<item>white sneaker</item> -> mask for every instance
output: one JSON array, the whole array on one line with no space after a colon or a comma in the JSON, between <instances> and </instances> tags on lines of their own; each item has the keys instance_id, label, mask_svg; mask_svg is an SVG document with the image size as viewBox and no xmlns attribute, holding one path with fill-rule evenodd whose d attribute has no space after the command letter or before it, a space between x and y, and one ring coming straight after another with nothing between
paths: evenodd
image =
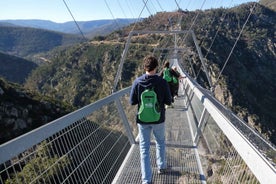
<instances>
[{"instance_id":1,"label":"white sneaker","mask_svg":"<svg viewBox=\"0 0 276 184\"><path fill-rule=\"evenodd\" d=\"M165 106L166 110L168 108L174 108L173 103L171 105L167 105Z\"/></svg>"},{"instance_id":2,"label":"white sneaker","mask_svg":"<svg viewBox=\"0 0 276 184\"><path fill-rule=\"evenodd\" d=\"M158 174L161 174L159 175L164 174L166 173L166 169L158 169Z\"/></svg>"}]
</instances>

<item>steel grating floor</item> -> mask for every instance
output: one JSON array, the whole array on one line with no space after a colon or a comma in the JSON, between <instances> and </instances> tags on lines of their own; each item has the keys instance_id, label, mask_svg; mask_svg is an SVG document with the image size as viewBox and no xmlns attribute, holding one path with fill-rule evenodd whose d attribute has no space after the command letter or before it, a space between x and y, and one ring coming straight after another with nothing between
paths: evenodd
<instances>
[{"instance_id":1,"label":"steel grating floor","mask_svg":"<svg viewBox=\"0 0 276 184\"><path fill-rule=\"evenodd\" d=\"M196 157L197 148L193 146L192 141L186 110L184 103L184 98L180 96L175 102L174 107L167 109L166 114L166 153L168 169L167 173L160 175L157 172L157 166L155 160L155 147L154 140L152 141L151 150L151 162L153 173L153 184L173 184L196 183L201 183L200 174ZM132 146L132 148L122 167L113 182L115 184L137 184L141 183L140 160L139 147L138 143Z\"/></svg>"}]
</instances>

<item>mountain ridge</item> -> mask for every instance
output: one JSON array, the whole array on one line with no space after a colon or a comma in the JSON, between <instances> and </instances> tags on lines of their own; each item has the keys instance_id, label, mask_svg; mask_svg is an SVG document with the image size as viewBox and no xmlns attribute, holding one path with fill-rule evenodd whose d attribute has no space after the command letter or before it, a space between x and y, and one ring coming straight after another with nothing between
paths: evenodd
<instances>
[{"instance_id":1,"label":"mountain ridge","mask_svg":"<svg viewBox=\"0 0 276 184\"><path fill-rule=\"evenodd\" d=\"M80 29L84 34L90 38L94 36L102 36L107 34L114 30L114 26L118 29L121 29L120 28L136 21L136 19L125 19L121 18L123 19L105 19L101 20L81 21L77 21L77 23ZM12 26L18 26L35 28L48 30L60 32L70 34L80 34L79 30L74 21L70 21L62 23L57 23L49 20L31 19L19 19L17 20L0 20L0 24L3 23L8 23ZM96 32L98 34L96 34L92 32ZM109 27L110 30L106 29ZM102 30L106 30L107 31L102 31Z\"/></svg>"}]
</instances>

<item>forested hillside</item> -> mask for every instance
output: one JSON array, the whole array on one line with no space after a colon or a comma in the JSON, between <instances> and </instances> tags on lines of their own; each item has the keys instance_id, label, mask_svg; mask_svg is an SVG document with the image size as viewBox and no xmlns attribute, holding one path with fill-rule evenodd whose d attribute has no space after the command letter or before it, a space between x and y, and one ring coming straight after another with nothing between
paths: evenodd
<instances>
[{"instance_id":1,"label":"forested hillside","mask_svg":"<svg viewBox=\"0 0 276 184\"><path fill-rule=\"evenodd\" d=\"M28 79L25 85L29 89L38 91L43 94L48 95L52 95L61 100L63 100L77 107L81 107L100 98L103 98L111 93L114 77L116 74L116 69L118 66L118 62L120 59L120 54L123 50L123 43L105 44L100 44L100 42L93 43L91 42L57 52L56 57L52 58L50 64L42 66L33 72L31 76Z\"/></svg>"},{"instance_id":2,"label":"forested hillside","mask_svg":"<svg viewBox=\"0 0 276 184\"><path fill-rule=\"evenodd\" d=\"M275 11L276 11L276 1L274 0L260 0L260 4L261 4Z\"/></svg>"},{"instance_id":3,"label":"forested hillside","mask_svg":"<svg viewBox=\"0 0 276 184\"><path fill-rule=\"evenodd\" d=\"M17 56L24 57L35 54L49 51L56 47L70 45L83 41L81 37L75 35L71 35L67 34L44 30L24 27L4 26L0 26L0 51L6 53Z\"/></svg>"},{"instance_id":4,"label":"forested hillside","mask_svg":"<svg viewBox=\"0 0 276 184\"><path fill-rule=\"evenodd\" d=\"M250 12L253 7L254 3L250 3L229 9L215 9L203 11L188 12L184 11L172 12L162 12L148 18L137 24L135 30L165 30L172 26L176 25L180 18L182 19L181 24L181 30L193 29L200 43L201 49L207 60L209 73L215 86L215 96L223 103L230 108L252 126L265 135L275 143L276 142L275 129L274 123L276 119L274 111L276 109L275 102L276 79L275 74L276 69L275 60L275 12L259 4L255 7L247 23L219 80L217 78ZM122 51L129 32L133 25L121 30L113 33L106 37L104 41L100 42L96 40L55 53L50 58L53 62L36 70L28 80L26 87L40 92L44 94L52 95L59 99L67 101L75 106L79 107L92 102L99 98L106 96L111 92L114 79ZM126 86L130 85L133 78L142 71L140 63L145 53L150 53L153 48L151 44L155 36L137 40L129 52L135 59L131 60L127 60L124 66L120 86ZM194 64L195 70L199 71L200 67L198 56L192 53L191 58ZM198 80L202 85L206 85L206 79L200 71ZM189 38L186 42L189 48ZM211 43L214 37L217 38Z\"/></svg>"},{"instance_id":5,"label":"forested hillside","mask_svg":"<svg viewBox=\"0 0 276 184\"><path fill-rule=\"evenodd\" d=\"M39 66L33 62L18 57L5 54L0 52L0 77L2 77L9 81L17 83L22 84L24 83L26 78L28 77L32 70L33 70Z\"/></svg>"}]
</instances>

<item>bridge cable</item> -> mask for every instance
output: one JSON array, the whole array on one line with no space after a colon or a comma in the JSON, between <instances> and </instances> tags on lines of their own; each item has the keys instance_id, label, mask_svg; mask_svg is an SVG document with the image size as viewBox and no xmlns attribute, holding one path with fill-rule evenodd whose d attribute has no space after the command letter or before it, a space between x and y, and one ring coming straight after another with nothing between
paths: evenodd
<instances>
[{"instance_id":1,"label":"bridge cable","mask_svg":"<svg viewBox=\"0 0 276 184\"><path fill-rule=\"evenodd\" d=\"M178 4L177 0L175 0L175 2L177 6L178 10L180 10L179 4Z\"/></svg>"},{"instance_id":2,"label":"bridge cable","mask_svg":"<svg viewBox=\"0 0 276 184\"><path fill-rule=\"evenodd\" d=\"M136 18L135 17L133 13L133 10L129 4L129 1L127 0L126 1L125 5L126 4L128 8L128 10L129 10L132 17L132 18Z\"/></svg>"},{"instance_id":3,"label":"bridge cable","mask_svg":"<svg viewBox=\"0 0 276 184\"><path fill-rule=\"evenodd\" d=\"M210 19L210 21L205 24L207 25L213 25L214 21L216 20L216 16L214 14L212 19ZM198 46L202 46L202 45L207 37L209 32L210 31L206 29L204 38L203 39L201 42L202 43ZM230 1L232 2L233 0Z\"/></svg>"},{"instance_id":4,"label":"bridge cable","mask_svg":"<svg viewBox=\"0 0 276 184\"><path fill-rule=\"evenodd\" d=\"M148 6L146 4L146 8L149 14L152 15L152 14ZM145 4L145 0L143 0L144 5ZM151 2L151 1L150 0L150 2ZM154 8L155 8L155 7L154 6Z\"/></svg>"},{"instance_id":5,"label":"bridge cable","mask_svg":"<svg viewBox=\"0 0 276 184\"><path fill-rule=\"evenodd\" d=\"M126 14L123 8L122 7L122 6L119 0L117 0L117 2L124 16L127 18Z\"/></svg>"},{"instance_id":6,"label":"bridge cable","mask_svg":"<svg viewBox=\"0 0 276 184\"><path fill-rule=\"evenodd\" d=\"M165 43L166 44L160 45L160 43L163 38L164 37L160 37L157 42L158 43L155 47L153 51L153 55L156 55L154 54L158 47L159 46L161 46L161 48L157 50L161 50L158 57L159 60L159 58L162 59L163 62L160 63L162 64L158 67L162 67L166 60L165 58L161 58L161 56L164 50L166 50L166 48L170 40L167 39ZM161 5L158 0L157 0L158 4L162 11L163 11L163 7L162 9ZM170 20L170 18L168 19L169 23L168 27L171 25ZM166 56L167 58L167 53ZM157 10L156 11L157 13ZM165 15L164 16L165 18ZM166 31L166 28L165 29Z\"/></svg>"},{"instance_id":7,"label":"bridge cable","mask_svg":"<svg viewBox=\"0 0 276 184\"><path fill-rule=\"evenodd\" d=\"M158 5L163 12L164 10L161 5L159 1L160 0L156 0L156 1L158 4Z\"/></svg>"},{"instance_id":8,"label":"bridge cable","mask_svg":"<svg viewBox=\"0 0 276 184\"><path fill-rule=\"evenodd\" d=\"M105 3L110 13L114 20L116 25L117 25L118 29L120 29L119 23L118 22L114 16L111 9L110 8L110 7L106 0L104 0Z\"/></svg>"},{"instance_id":9,"label":"bridge cable","mask_svg":"<svg viewBox=\"0 0 276 184\"><path fill-rule=\"evenodd\" d=\"M214 82L213 88L213 90L218 83L218 81L227 64L236 46L238 41L239 41L241 35L248 21L252 14L253 10L254 10L257 3L255 2L252 8L250 8L250 12L244 24L243 25L241 30L231 50L222 68L222 69L219 74L217 78L215 84Z\"/></svg>"},{"instance_id":10,"label":"bridge cable","mask_svg":"<svg viewBox=\"0 0 276 184\"><path fill-rule=\"evenodd\" d=\"M179 5L180 1L178 2L175 0L176 5L178 10L180 10L181 9ZM170 20L170 18L168 19L169 23L169 28L170 26L172 30L173 28L173 26ZM166 48L166 45L168 45L169 40L166 41L168 42L164 45L163 46L164 49L162 50L166 50L165 46ZM202 8L205 3L205 0L201 7L201 10ZM182 17L180 17L179 20L182 20ZM194 18L194 23L195 21L195 20L198 18ZM180 25L180 21L178 21L179 26ZM166 59L165 58L163 62L165 62ZM180 44L181 46L181 42L180 40ZM155 48L154 51L152 52L155 52ZM160 37L159 41L161 39ZM162 54L161 52L160 55ZM182 42L184 42L183 40Z\"/></svg>"},{"instance_id":11,"label":"bridge cable","mask_svg":"<svg viewBox=\"0 0 276 184\"><path fill-rule=\"evenodd\" d=\"M184 46L185 40L186 40L189 33L191 33L193 26L194 26L197 19L200 13L200 12L199 10L192 20L192 22L189 29L188 29L187 33L181 41L180 44L182 43ZM210 87L214 86L210 83L212 82L209 80L208 72L206 71L205 70L207 69L204 69L204 71L207 77L210 84L209 83ZM207 0L204 0L202 4L201 5L200 10L202 10L204 5L205 5L206 1ZM206 68L205 66L202 67ZM203 62L205 61L200 61ZM196 75L195 77L197 77ZM201 64L202 66L202 63Z\"/></svg>"},{"instance_id":12,"label":"bridge cable","mask_svg":"<svg viewBox=\"0 0 276 184\"><path fill-rule=\"evenodd\" d=\"M167 40L165 44L164 44L160 50L162 50L160 53L159 57L157 58L161 58L162 53L163 53L162 51L166 50L166 46L167 46L170 40ZM171 17L169 17L168 20L169 21L168 28L169 26L171 30L173 27L173 26L170 20L171 20ZM164 64L167 59L166 60L167 55L171 53L166 54L166 57L164 58L163 59L162 65ZM177 4L178 9L180 9L179 3L175 0L176 6ZM159 2L158 1L158 0L157 1L161 9L163 10ZM160 37L159 41L158 42L159 44L162 38ZM152 51L155 52L155 49ZM156 47L157 49L157 46Z\"/></svg>"},{"instance_id":13,"label":"bridge cable","mask_svg":"<svg viewBox=\"0 0 276 184\"><path fill-rule=\"evenodd\" d=\"M213 38L211 43L208 49L207 48L207 52L204 57L205 58L207 58L208 53L209 55L210 50L212 47L217 36L219 31L221 30L222 24L225 20L225 18L227 14L228 13L225 13L222 18L222 21L221 21L219 26L215 34L214 38Z\"/></svg>"},{"instance_id":14,"label":"bridge cable","mask_svg":"<svg viewBox=\"0 0 276 184\"><path fill-rule=\"evenodd\" d=\"M214 38L213 38L211 43L207 50L207 52L204 57L204 59L206 59L208 54L209 54L210 51L212 47L217 36L219 31L221 30L222 24L225 20L225 18L227 14L226 10L224 14L222 14L222 17L221 15L220 20L222 20L220 23L220 24L215 34ZM200 73L200 71L202 68L201 66L200 68L197 74L196 73L196 78L194 79L197 79ZM215 15L211 23L209 24L213 24L213 23L215 20L216 16ZM208 32L206 30L206 34L205 38L206 37L207 37ZM233 1L234 0L231 0L230 4L228 5L231 5ZM204 40L200 43L204 44L202 43L206 40L205 39L204 37Z\"/></svg>"},{"instance_id":15,"label":"bridge cable","mask_svg":"<svg viewBox=\"0 0 276 184\"><path fill-rule=\"evenodd\" d=\"M63 0L63 2L65 5L67 9L74 21L76 25L84 40L88 40L87 39L84 35L79 26L72 13L70 9L65 1L66 0Z\"/></svg>"},{"instance_id":16,"label":"bridge cable","mask_svg":"<svg viewBox=\"0 0 276 184\"><path fill-rule=\"evenodd\" d=\"M119 80L119 79L121 76L122 68L124 63L124 59L123 56L126 51L125 48L122 55L119 65L119 67L116 74L114 81L114 84L112 89L112 93L116 91L117 91L117 87ZM136 20L136 21L131 30L130 33L131 35L132 30L133 32L135 28L139 20L139 19L147 4L148 0L145 1L147 2L144 2L144 5L137 19Z\"/></svg>"},{"instance_id":17,"label":"bridge cable","mask_svg":"<svg viewBox=\"0 0 276 184\"><path fill-rule=\"evenodd\" d=\"M135 28L141 16L141 15L143 12L147 4L148 0L145 1L147 2L144 2L144 5L140 13L139 14L138 19L137 17L136 21L131 30L131 32L134 31Z\"/></svg>"},{"instance_id":18,"label":"bridge cable","mask_svg":"<svg viewBox=\"0 0 276 184\"><path fill-rule=\"evenodd\" d=\"M154 48L152 52L153 56L155 52L157 47L158 47L159 44L160 46L160 42L162 38L163 37L160 37L157 42L158 43ZM146 7L150 15L152 15L152 13L151 13L147 4L145 1L146 0L143 0L144 4ZM153 8L156 13L157 11L157 10L152 2L151 1L148 3L152 3ZM161 6L161 5L158 0L157 1L157 2L160 8L163 10ZM161 52L158 58L161 58L160 55L161 57Z\"/></svg>"},{"instance_id":19,"label":"bridge cable","mask_svg":"<svg viewBox=\"0 0 276 184\"><path fill-rule=\"evenodd\" d=\"M192 29L195 24L196 21L198 17L200 12L198 10L198 12L195 17L194 17L191 25L188 31L188 32L183 39L182 43L183 42L184 43L188 35L188 34ZM200 8L200 10L202 10L204 5L205 5L206 0L204 0Z\"/></svg>"}]
</instances>

